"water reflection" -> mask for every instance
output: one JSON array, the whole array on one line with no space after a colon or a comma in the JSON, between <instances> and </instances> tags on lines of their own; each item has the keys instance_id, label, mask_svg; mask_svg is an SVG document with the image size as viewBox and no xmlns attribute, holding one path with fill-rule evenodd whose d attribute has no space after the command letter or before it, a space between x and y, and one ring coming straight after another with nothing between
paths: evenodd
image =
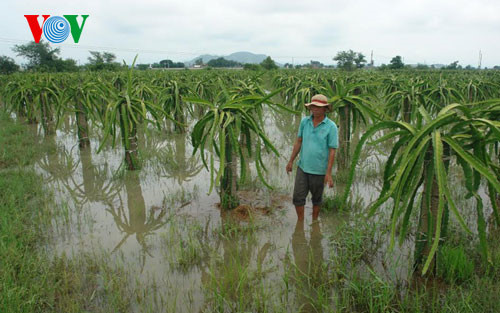
<instances>
[{"instance_id":1,"label":"water reflection","mask_svg":"<svg viewBox=\"0 0 500 313\"><path fill-rule=\"evenodd\" d=\"M116 198L122 186L118 180L111 180L106 177L109 170L107 163L102 167L97 167L93 164L91 151L90 147L79 148L80 161L82 166L82 184L75 184L75 185L73 190L68 189L74 200L82 205L90 201L95 202L112 203L113 199Z\"/></svg>"},{"instance_id":2,"label":"water reflection","mask_svg":"<svg viewBox=\"0 0 500 313\"><path fill-rule=\"evenodd\" d=\"M112 215L118 229L123 235L123 237L113 250L113 252L119 249L127 240L130 236L135 235L137 241L142 247L140 255L141 273L144 266L146 258L146 254L152 256L146 241L146 237L152 234L166 224L170 219L165 208L153 206L147 210L143 196L138 172L127 172L124 181L127 198L126 207L120 196L120 204L116 207L112 204L108 207L107 211Z\"/></svg>"},{"instance_id":3,"label":"water reflection","mask_svg":"<svg viewBox=\"0 0 500 313\"><path fill-rule=\"evenodd\" d=\"M300 312L314 312L321 311L321 308L318 308L315 301L318 297L318 290L324 282L325 269L323 265L324 261L323 250L321 243L322 236L319 221L314 221L311 226L310 231L310 240L307 241L304 228L304 221L297 221L294 232L292 236L292 246L295 265L292 270L292 280L296 288L296 293L298 305Z\"/></svg>"},{"instance_id":4,"label":"water reflection","mask_svg":"<svg viewBox=\"0 0 500 313\"><path fill-rule=\"evenodd\" d=\"M42 144L47 146L55 148L37 162L37 165L48 174L47 182L58 184L64 184L71 180L74 172L78 168L78 164L73 157L71 151L62 146L57 145L55 136L46 136L43 140Z\"/></svg>"},{"instance_id":5,"label":"water reflection","mask_svg":"<svg viewBox=\"0 0 500 313\"><path fill-rule=\"evenodd\" d=\"M272 127L266 127L266 131L269 133L273 132L273 126L279 131L280 136L286 145L292 145L295 141L297 132L301 119L301 115L283 114L277 111L271 111L272 120L274 125L270 125L268 125Z\"/></svg>"},{"instance_id":6,"label":"water reflection","mask_svg":"<svg viewBox=\"0 0 500 313\"><path fill-rule=\"evenodd\" d=\"M107 174L109 170L107 164L101 167L97 167L93 164L91 151L90 147L82 148L78 148L78 155L69 150L64 146L59 146L55 150L39 160L37 164L44 172L47 182L57 186L60 191L66 190L71 198L73 203L79 208L90 202L96 202L111 203L119 192L121 187L119 181L108 179ZM81 181L77 175L78 169L81 163ZM48 138L50 144L55 146L56 144L52 139Z\"/></svg>"},{"instance_id":7,"label":"water reflection","mask_svg":"<svg viewBox=\"0 0 500 313\"><path fill-rule=\"evenodd\" d=\"M184 182L188 182L200 172L204 166L197 155L190 155L186 157L186 150L187 146L186 141L186 133L182 134L177 134L172 136L174 140L169 142L167 146L160 152L160 160L163 160L165 163L160 164L159 169L164 176L175 179L175 180L180 186Z\"/></svg>"},{"instance_id":8,"label":"water reflection","mask_svg":"<svg viewBox=\"0 0 500 313\"><path fill-rule=\"evenodd\" d=\"M215 259L209 267L202 270L201 280L206 290L210 291L205 307L217 311L245 311L254 307L256 302L262 301L262 299L256 301L255 296L260 296L262 289L261 283L265 276L272 269L264 268L263 264L272 245L269 241L262 244L256 240L256 237L250 234L239 234L235 233L235 228L242 227L237 222L227 215L221 215L221 235L216 243L215 248L218 252L222 244L222 258Z\"/></svg>"}]
</instances>

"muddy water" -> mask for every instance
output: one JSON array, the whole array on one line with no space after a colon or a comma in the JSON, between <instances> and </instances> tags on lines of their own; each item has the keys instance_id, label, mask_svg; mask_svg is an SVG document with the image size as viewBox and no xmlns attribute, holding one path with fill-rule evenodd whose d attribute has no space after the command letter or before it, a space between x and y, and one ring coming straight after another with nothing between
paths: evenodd
<instances>
[{"instance_id":1,"label":"muddy water","mask_svg":"<svg viewBox=\"0 0 500 313\"><path fill-rule=\"evenodd\" d=\"M208 195L210 176L198 156L192 156L192 149L189 136L151 132L140 137L144 166L141 171L128 173L120 169L123 156L118 142L115 150L108 145L97 155L99 133L94 128L90 150L78 149L76 136L71 127L65 127L65 131L58 131L55 139L58 149L37 163L37 168L56 197L62 210L54 220L55 237L49 249L77 257L81 252L110 255L115 265L126 269L132 284L147 291L147 296L137 303L137 311L145 305L160 311L190 312L209 311L221 305L235 309L248 307L248 301L255 302L254 296L292 312L303 306L307 309L308 298L313 297L314 288L305 288L301 282L304 277L321 277L322 265L335 253L331 237L342 222L349 220L349 215L323 214L319 223L312 223L310 198L306 206L307 216L304 224L297 224L295 212L291 200L294 176L285 173L285 165L290 155L300 119L269 111L265 115L266 132L280 153L280 158L267 154L264 158L268 171L265 178L276 190L268 191L258 182L253 164L249 165L254 180L240 192L242 203L250 206L234 218L222 216L217 206L219 199L215 191ZM381 237L378 250L366 262L380 274L398 283L405 282L412 245L411 239L388 255L387 237ZM357 180L353 191L362 208L378 194L380 183L379 167L386 155L367 157L360 166L366 174ZM332 196L342 188L327 189L324 196Z\"/></svg>"}]
</instances>

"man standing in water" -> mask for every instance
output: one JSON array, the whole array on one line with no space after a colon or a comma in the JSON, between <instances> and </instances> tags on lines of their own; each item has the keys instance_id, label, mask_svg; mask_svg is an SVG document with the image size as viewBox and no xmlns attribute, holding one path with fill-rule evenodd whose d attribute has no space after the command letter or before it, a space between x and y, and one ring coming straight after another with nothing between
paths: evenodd
<instances>
[{"instance_id":1,"label":"man standing in water","mask_svg":"<svg viewBox=\"0 0 500 313\"><path fill-rule=\"evenodd\" d=\"M335 156L335 152L338 146L338 133L336 124L324 115L332 107L328 104L326 96L318 94L313 96L310 103L305 104L306 108L310 110L311 115L302 119L299 128L298 137L294 145L290 160L286 166L287 173L291 172L293 163L298 153L300 152L300 159L299 159L293 194L293 203L295 206L298 219L300 221L304 220L304 207L306 197L310 191L312 195L313 210L312 219L317 221L322 200L324 185L328 184L331 189L333 187L332 170Z\"/></svg>"}]
</instances>

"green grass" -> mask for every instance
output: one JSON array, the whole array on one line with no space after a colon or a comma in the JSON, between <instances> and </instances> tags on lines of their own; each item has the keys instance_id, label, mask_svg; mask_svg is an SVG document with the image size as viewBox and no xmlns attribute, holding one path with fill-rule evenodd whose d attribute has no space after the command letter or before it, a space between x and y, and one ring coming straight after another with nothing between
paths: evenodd
<instances>
[{"instance_id":1,"label":"green grass","mask_svg":"<svg viewBox=\"0 0 500 313\"><path fill-rule=\"evenodd\" d=\"M282 311L282 305L276 302L275 291L264 280L266 272L270 270L269 265L265 263L267 251L270 247L269 244L257 245L258 250L253 250L252 246L258 244L255 242L247 242L244 237L242 238L221 239L222 253L215 251L212 257L213 262L209 265L204 279L202 279L206 299L204 312L275 312ZM252 258L252 252L258 251L255 265L251 262Z\"/></svg>"},{"instance_id":2,"label":"green grass","mask_svg":"<svg viewBox=\"0 0 500 313\"><path fill-rule=\"evenodd\" d=\"M324 212L337 212L341 208L342 202L342 194L336 194L332 196L323 196L323 199L321 207L321 211Z\"/></svg>"},{"instance_id":3,"label":"green grass","mask_svg":"<svg viewBox=\"0 0 500 313\"><path fill-rule=\"evenodd\" d=\"M38 145L40 138L37 137L33 128L30 130L27 125L18 124L13 122L10 118L8 114L2 111L0 114L0 170L8 168L12 168L18 166L25 166L33 163L34 160L42 155L42 153L53 147Z\"/></svg>"},{"instance_id":4,"label":"green grass","mask_svg":"<svg viewBox=\"0 0 500 313\"><path fill-rule=\"evenodd\" d=\"M462 246L452 247L445 245L439 250L438 261L439 266L438 269L438 274L448 282L450 283L457 282L463 282L471 279L474 271L474 265L472 261L468 258L464 249Z\"/></svg>"},{"instance_id":5,"label":"green grass","mask_svg":"<svg viewBox=\"0 0 500 313\"><path fill-rule=\"evenodd\" d=\"M48 205L50 198L41 187L40 180L42 179L31 170L22 169L41 155L42 151L36 144L34 136L24 126L16 124L10 120L7 114L1 112L0 117L0 256L0 306L3 312L26 312L43 311L49 308L51 304L50 298L51 282L47 281L49 263L48 258L36 252L39 245L47 235L43 229L49 223Z\"/></svg>"},{"instance_id":6,"label":"green grass","mask_svg":"<svg viewBox=\"0 0 500 313\"><path fill-rule=\"evenodd\" d=\"M125 275L118 270L112 269L103 261L94 256L84 255L71 259L61 256L50 257L42 248L50 235L50 222L54 212L54 202L51 194L44 189L41 176L35 173L31 164L45 152L54 147L43 147L37 143L37 139L26 126L15 124L5 113L0 113L0 270L0 309L1 313L16 312L80 312L89 311L96 312L127 311L130 307L131 297L124 281Z\"/></svg>"},{"instance_id":7,"label":"green grass","mask_svg":"<svg viewBox=\"0 0 500 313\"><path fill-rule=\"evenodd\" d=\"M162 243L165 247L164 251L166 259L168 260L172 267L181 270L184 274L193 268L193 267L198 266L204 261L206 252L211 248L209 244L205 243L206 235L202 225L192 221L188 221L179 218L170 224L167 232L162 235Z\"/></svg>"},{"instance_id":8,"label":"green grass","mask_svg":"<svg viewBox=\"0 0 500 313\"><path fill-rule=\"evenodd\" d=\"M454 233L458 245L453 247L443 246L439 255L438 278L414 282L410 273L408 285L396 284L394 280L374 270L379 262L376 252L380 250L380 242L385 236L378 237L381 231L375 231L379 224L368 224L362 217L351 217L348 221L338 227L337 231L330 235L328 240L332 249L329 260L324 264L329 270L323 281L333 281L333 298L322 304L334 308L336 312L500 312L500 287L498 265L500 256L496 249L491 252L493 265L485 264L476 248L477 242L467 241L464 233ZM382 253L387 256L391 253L386 251ZM396 267L404 265L397 262ZM476 251L473 256L470 251Z\"/></svg>"},{"instance_id":9,"label":"green grass","mask_svg":"<svg viewBox=\"0 0 500 313\"><path fill-rule=\"evenodd\" d=\"M48 264L47 258L35 252L43 235L40 231L40 226L47 223L46 218L47 199L40 187L39 178L34 174L18 169L4 170L0 174L0 256L0 275L1 279L0 290L0 306L3 312L30 312L42 310L50 305L48 300L49 296L48 291L51 287L49 282L43 279L49 274L46 268Z\"/></svg>"}]
</instances>

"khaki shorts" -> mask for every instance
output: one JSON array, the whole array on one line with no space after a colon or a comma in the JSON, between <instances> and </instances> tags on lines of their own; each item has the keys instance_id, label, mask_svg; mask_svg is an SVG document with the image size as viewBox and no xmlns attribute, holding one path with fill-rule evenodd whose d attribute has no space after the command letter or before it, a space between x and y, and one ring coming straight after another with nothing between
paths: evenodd
<instances>
[{"instance_id":1,"label":"khaki shorts","mask_svg":"<svg viewBox=\"0 0 500 313\"><path fill-rule=\"evenodd\" d=\"M293 204L296 206L304 206L306 202L306 198L309 192L311 192L313 205L320 205L322 202L322 198L324 187L324 183L325 175L317 175L305 173L300 167L297 167L297 171L295 181L293 195Z\"/></svg>"}]
</instances>

